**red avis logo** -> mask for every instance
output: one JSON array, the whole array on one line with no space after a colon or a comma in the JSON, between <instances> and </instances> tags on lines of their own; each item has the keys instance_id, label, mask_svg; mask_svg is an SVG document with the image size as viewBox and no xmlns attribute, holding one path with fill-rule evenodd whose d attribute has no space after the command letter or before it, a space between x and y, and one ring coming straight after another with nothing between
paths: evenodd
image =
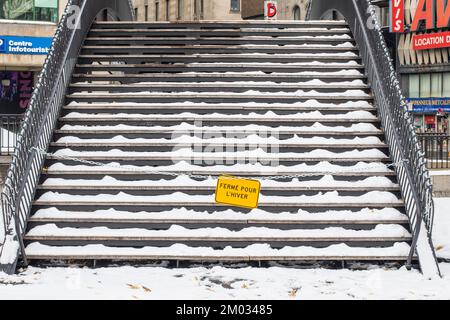
<instances>
[{"instance_id":1,"label":"red avis logo","mask_svg":"<svg viewBox=\"0 0 450 320\"><path fill-rule=\"evenodd\" d=\"M405 31L405 23L404 0L391 0L390 5L390 14L392 18L390 29L391 32L397 33L401 33Z\"/></svg>"},{"instance_id":2,"label":"red avis logo","mask_svg":"<svg viewBox=\"0 0 450 320\"><path fill-rule=\"evenodd\" d=\"M277 3L276 1L266 1L265 4L265 17L268 19L272 19L276 18L278 12Z\"/></svg>"}]
</instances>

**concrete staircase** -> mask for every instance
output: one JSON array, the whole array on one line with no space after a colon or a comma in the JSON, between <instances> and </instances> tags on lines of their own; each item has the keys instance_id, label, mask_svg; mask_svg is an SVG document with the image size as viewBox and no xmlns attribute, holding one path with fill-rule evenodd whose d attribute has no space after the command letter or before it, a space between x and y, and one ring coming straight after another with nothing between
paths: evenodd
<instances>
[{"instance_id":1,"label":"concrete staircase","mask_svg":"<svg viewBox=\"0 0 450 320\"><path fill-rule=\"evenodd\" d=\"M409 224L396 180L376 109L352 35L345 22L318 22L184 23L154 23L104 22L94 24L80 54L63 110L36 196L25 239L28 259L48 263L52 261L176 261L207 262L284 261L301 263L312 262L405 262L410 248ZM259 208L251 211L218 205L214 200L215 177L222 174L263 179Z\"/></svg>"}]
</instances>

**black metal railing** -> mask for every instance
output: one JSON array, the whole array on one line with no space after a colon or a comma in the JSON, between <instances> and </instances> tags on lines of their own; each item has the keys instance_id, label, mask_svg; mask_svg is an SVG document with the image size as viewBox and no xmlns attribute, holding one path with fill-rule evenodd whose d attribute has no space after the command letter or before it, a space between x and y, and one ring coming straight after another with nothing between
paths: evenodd
<instances>
[{"instance_id":1,"label":"black metal railing","mask_svg":"<svg viewBox=\"0 0 450 320\"><path fill-rule=\"evenodd\" d=\"M98 15L106 10L111 18L123 20L133 20L133 14L130 0L69 0L64 13L57 28L50 51L45 62L18 135L16 147L12 159L12 163L6 177L5 185L1 195L2 215L0 222L0 257L2 261L0 265L0 271L13 273L20 253L26 265L26 257L22 238L25 231L33 199L45 159L41 154L34 152L35 148L47 150L64 101L67 87L83 42L93 22ZM17 251L16 255L11 251Z\"/></svg>"},{"instance_id":2,"label":"black metal railing","mask_svg":"<svg viewBox=\"0 0 450 320\"><path fill-rule=\"evenodd\" d=\"M440 273L431 237L434 215L434 206L432 194L432 185L424 156L410 115L393 65L389 50L384 39L375 9L370 0L313 0L311 19L329 19L330 14L337 11L344 17L348 23L360 52L373 93L378 111L389 147L391 158L395 164L407 160L406 164L395 168L405 205L405 209L409 219L412 236L411 250L406 265L410 265L415 252L419 257L419 262L422 256L424 260L433 259L432 263L421 263L422 267L432 268L434 273Z\"/></svg>"},{"instance_id":3,"label":"black metal railing","mask_svg":"<svg viewBox=\"0 0 450 320\"><path fill-rule=\"evenodd\" d=\"M23 115L0 115L0 156L9 156L13 154L16 146L17 142L18 135L23 118Z\"/></svg>"},{"instance_id":4,"label":"black metal railing","mask_svg":"<svg viewBox=\"0 0 450 320\"><path fill-rule=\"evenodd\" d=\"M421 147L425 155L428 170L429 169L450 169L450 136L446 134L439 134L432 133L428 134L418 134L418 138L420 142Z\"/></svg>"}]
</instances>

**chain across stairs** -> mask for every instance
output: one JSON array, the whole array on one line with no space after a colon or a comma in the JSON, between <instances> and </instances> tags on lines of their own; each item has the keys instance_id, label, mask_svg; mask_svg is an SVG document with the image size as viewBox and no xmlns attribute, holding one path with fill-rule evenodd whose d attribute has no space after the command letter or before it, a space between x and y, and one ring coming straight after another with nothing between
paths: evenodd
<instances>
[{"instance_id":1,"label":"chain across stairs","mask_svg":"<svg viewBox=\"0 0 450 320\"><path fill-rule=\"evenodd\" d=\"M36 147L30 149L46 157L51 157L56 159L77 162L77 163L100 167L115 169L123 169L124 171L137 172L147 174L152 174L176 177L183 176L196 179L213 179L228 174L214 174L202 175L185 172L175 172L165 171L149 170L117 164L108 164L82 159L74 157L57 155ZM379 168L382 169L387 169L404 166L405 164L409 163L409 159L404 159L397 162L393 163L355 168L355 169L340 170L320 172L315 172L284 175L262 176L256 178L261 181L274 180L282 180L298 178L314 177L328 175L342 174L358 172L362 172Z\"/></svg>"}]
</instances>

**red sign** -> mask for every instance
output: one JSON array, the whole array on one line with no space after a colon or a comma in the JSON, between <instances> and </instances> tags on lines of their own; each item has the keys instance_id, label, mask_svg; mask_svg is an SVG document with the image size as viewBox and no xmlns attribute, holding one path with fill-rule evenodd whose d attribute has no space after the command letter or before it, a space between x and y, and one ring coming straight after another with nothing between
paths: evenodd
<instances>
[{"instance_id":1,"label":"red sign","mask_svg":"<svg viewBox=\"0 0 450 320\"><path fill-rule=\"evenodd\" d=\"M436 123L436 119L434 115L428 116L430 115L426 115L425 118L425 124L430 125L434 125Z\"/></svg>"},{"instance_id":2,"label":"red sign","mask_svg":"<svg viewBox=\"0 0 450 320\"><path fill-rule=\"evenodd\" d=\"M446 32L428 34L413 35L413 50L421 50L441 48L450 47L450 31Z\"/></svg>"},{"instance_id":3,"label":"red sign","mask_svg":"<svg viewBox=\"0 0 450 320\"><path fill-rule=\"evenodd\" d=\"M265 14L266 18L270 19L274 19L276 17L277 13L277 2L273 1L266 1L265 4Z\"/></svg>"},{"instance_id":4,"label":"red sign","mask_svg":"<svg viewBox=\"0 0 450 320\"><path fill-rule=\"evenodd\" d=\"M404 0L391 0L390 5L390 10L391 22L390 31L394 33L400 33L404 32L405 28L405 19Z\"/></svg>"},{"instance_id":5,"label":"red sign","mask_svg":"<svg viewBox=\"0 0 450 320\"><path fill-rule=\"evenodd\" d=\"M442 0L419 0L417 5L417 9L411 26L411 32L418 31L421 23L423 20L425 23L425 28L427 30L436 28L439 29L449 27L450 19L450 1Z\"/></svg>"}]
</instances>

